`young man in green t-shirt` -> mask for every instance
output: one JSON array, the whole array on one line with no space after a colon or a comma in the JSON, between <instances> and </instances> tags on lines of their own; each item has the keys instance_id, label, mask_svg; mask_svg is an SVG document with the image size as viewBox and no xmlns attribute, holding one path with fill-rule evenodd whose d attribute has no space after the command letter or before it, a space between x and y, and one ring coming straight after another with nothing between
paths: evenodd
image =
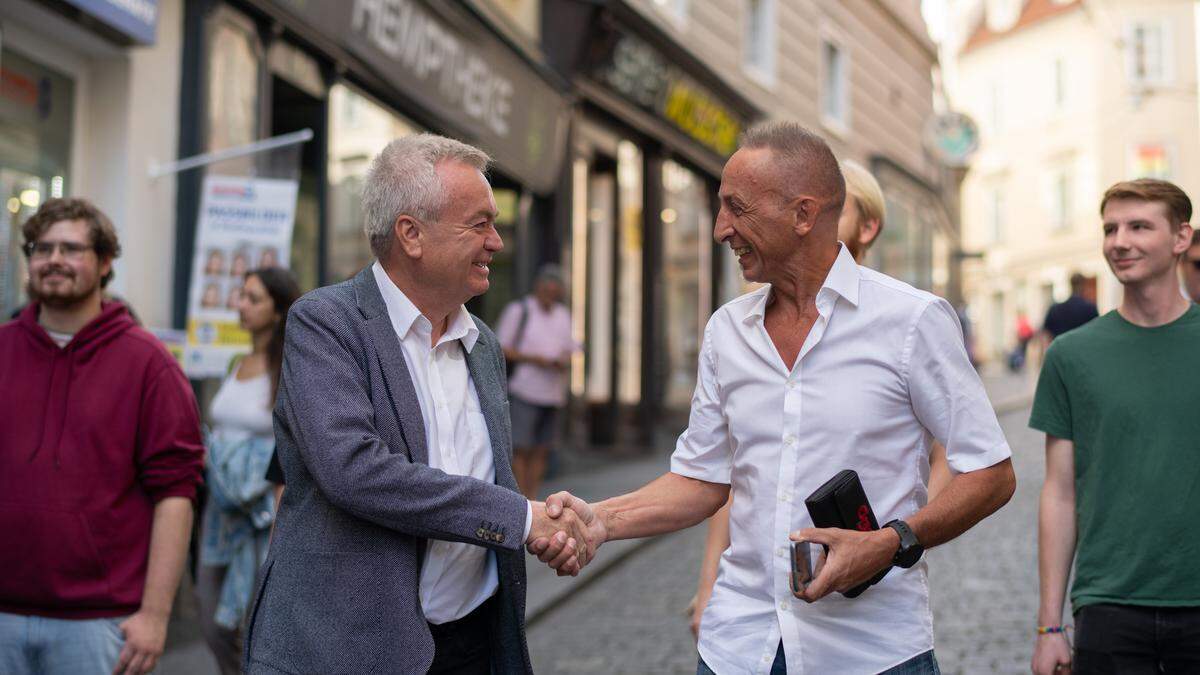
<instances>
[{"instance_id":1,"label":"young man in green t-shirt","mask_svg":"<svg viewBox=\"0 0 1200 675\"><path fill-rule=\"evenodd\" d=\"M1101 201L1104 257L1125 290L1120 307L1055 340L1047 351L1029 425L1046 433L1046 476L1040 499L1039 530L1040 603L1033 672L1038 675L1070 670L1075 673L1200 672L1200 537L1195 535L1200 516L1200 350L1200 309L1182 295L1174 266L1191 242L1191 202L1183 191L1166 181L1143 179L1115 184ZM1062 628L1064 596L1074 556L1076 572L1071 594L1076 629L1074 659Z\"/></svg>"}]
</instances>

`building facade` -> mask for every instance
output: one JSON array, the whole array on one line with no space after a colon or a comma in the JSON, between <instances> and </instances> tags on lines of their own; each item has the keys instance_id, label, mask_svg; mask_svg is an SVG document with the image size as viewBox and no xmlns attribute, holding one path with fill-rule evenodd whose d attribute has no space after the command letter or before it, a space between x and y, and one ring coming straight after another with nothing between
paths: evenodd
<instances>
[{"instance_id":1,"label":"building facade","mask_svg":"<svg viewBox=\"0 0 1200 675\"><path fill-rule=\"evenodd\" d=\"M959 249L955 225L944 199L943 168L926 152L922 131L934 115L932 71L938 57L923 23L919 1L791 2L780 0L612 0L608 2L541 0L541 39L549 59L570 78L581 99L573 126L572 232L564 240L564 259L571 263L577 331L587 346L573 373L573 392L588 403L601 429L621 429L607 422L630 408L670 429L681 427L694 386L700 335L712 309L746 291L733 253L711 241L721 164L736 147L736 135L754 120L793 119L826 136L838 157L856 160L871 169L885 189L888 224L866 263L917 286L952 296L958 291L953 252Z\"/></svg>"},{"instance_id":2,"label":"building facade","mask_svg":"<svg viewBox=\"0 0 1200 675\"><path fill-rule=\"evenodd\" d=\"M745 291L735 258L711 239L721 168L749 124L771 118L797 120L828 138L838 157L855 159L875 172L886 192L888 224L867 263L923 288L954 296L953 252L960 246L943 198L942 169L923 147L922 130L934 114L931 70L937 59L915 0L812 1L758 0L350 0L341 3L300 0L13 0L0 9L5 86L0 110L0 185L14 210L5 214L6 308L22 303L18 224L46 194L91 196L115 218L126 246L113 291L129 300L150 327L185 326L203 179L209 174L294 178L299 187L289 264L305 289L346 279L370 262L357 196L370 158L392 138L424 130L451 135L486 149L497 160L492 175L506 247L492 265L492 289L468 307L493 322L506 302L526 291L538 265L558 261L568 275L576 335L583 347L570 373L581 442L645 442L659 429L678 429L692 396L702 327L715 307ZM152 177L149 169L170 160L225 151L306 129L312 138L296 146ZM151 38L115 29L100 17L122 6L153 10Z\"/></svg>"},{"instance_id":3,"label":"building facade","mask_svg":"<svg viewBox=\"0 0 1200 675\"><path fill-rule=\"evenodd\" d=\"M955 103L980 123L981 145L962 187L962 215L964 247L981 255L964 263L964 289L977 329L978 353L984 357L1001 355L1016 343L1016 318L1023 312L1036 328L1051 303L1067 298L1071 274L1080 273L1089 279L1086 291L1104 313L1120 302L1120 287L1103 260L1099 201L1107 187L1118 181L1141 177L1161 177L1177 183L1191 195L1200 183L1200 163L1192 151L1200 141L1196 91L1196 3L1171 0L1029 0L959 3L952 25L957 55L950 93Z\"/></svg>"}]
</instances>

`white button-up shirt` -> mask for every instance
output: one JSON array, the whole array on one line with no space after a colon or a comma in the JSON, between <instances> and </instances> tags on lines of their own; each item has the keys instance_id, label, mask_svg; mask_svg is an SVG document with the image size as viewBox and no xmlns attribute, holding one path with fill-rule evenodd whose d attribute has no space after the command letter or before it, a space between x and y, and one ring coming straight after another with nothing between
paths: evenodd
<instances>
[{"instance_id":1,"label":"white button-up shirt","mask_svg":"<svg viewBox=\"0 0 1200 675\"><path fill-rule=\"evenodd\" d=\"M714 313L706 327L688 428L680 436L672 460L673 473L732 486L731 545L722 555L714 591L702 617L698 649L707 664L717 673L768 673L781 640L789 673L878 673L934 647L925 562L906 570L894 567L881 582L852 600L836 592L810 605L792 597L789 586L789 532L813 526L803 500L838 471L851 468L858 473L879 523L907 518L926 504L931 434L945 444L951 470L964 472L992 466L1011 454L978 376L968 361L957 316L948 302L869 269L857 266L844 246L816 298L818 316L794 365L785 365L763 325L771 287L767 286L730 302Z\"/></svg>"},{"instance_id":2,"label":"white button-up shirt","mask_svg":"<svg viewBox=\"0 0 1200 675\"><path fill-rule=\"evenodd\" d=\"M495 482L495 470L490 439L473 380L464 357L475 345L480 333L464 306L452 314L445 332L431 347L432 324L390 279L377 261L372 269L404 356L420 405L427 443L429 466L451 474L468 476L491 483ZM464 617L494 594L498 587L498 572L495 557L487 548L465 543L429 540L419 582L419 596L426 620L438 625ZM526 532L532 512L527 510Z\"/></svg>"}]
</instances>

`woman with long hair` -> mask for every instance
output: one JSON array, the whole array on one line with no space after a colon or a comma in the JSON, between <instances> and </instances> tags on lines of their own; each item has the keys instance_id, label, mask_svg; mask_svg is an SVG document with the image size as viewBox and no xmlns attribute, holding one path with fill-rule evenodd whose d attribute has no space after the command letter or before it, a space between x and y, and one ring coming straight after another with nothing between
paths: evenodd
<instances>
[{"instance_id":1,"label":"woman with long hair","mask_svg":"<svg viewBox=\"0 0 1200 675\"><path fill-rule=\"evenodd\" d=\"M253 591L253 579L264 558L274 517L276 497L263 475L274 450L272 411L278 387L283 351L283 339L288 309L301 293L296 281L286 269L266 266L247 273L237 306L240 326L251 335L251 352L234 360L210 407L211 429L207 438L209 495L202 519L202 534L196 588L202 630L223 674L240 673L241 625Z\"/></svg>"}]
</instances>

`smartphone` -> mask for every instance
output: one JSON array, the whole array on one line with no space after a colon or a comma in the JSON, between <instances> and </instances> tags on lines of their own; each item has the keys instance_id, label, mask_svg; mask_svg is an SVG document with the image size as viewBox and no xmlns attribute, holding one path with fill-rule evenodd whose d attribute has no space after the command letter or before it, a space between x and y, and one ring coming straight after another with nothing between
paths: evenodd
<instances>
[{"instance_id":1,"label":"smartphone","mask_svg":"<svg viewBox=\"0 0 1200 675\"><path fill-rule=\"evenodd\" d=\"M824 556L818 547L810 542L792 542L791 567L791 573L790 577L792 594L797 598L801 597L808 584L810 584L820 571Z\"/></svg>"}]
</instances>

